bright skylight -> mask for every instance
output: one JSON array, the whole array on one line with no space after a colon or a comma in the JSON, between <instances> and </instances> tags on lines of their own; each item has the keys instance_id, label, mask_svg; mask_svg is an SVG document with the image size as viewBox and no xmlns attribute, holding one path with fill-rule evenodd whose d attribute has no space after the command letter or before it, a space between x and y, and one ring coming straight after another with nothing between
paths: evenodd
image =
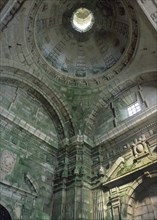
<instances>
[{"instance_id":1,"label":"bright skylight","mask_svg":"<svg viewBox=\"0 0 157 220\"><path fill-rule=\"evenodd\" d=\"M140 111L141 111L141 108L138 102L137 102L132 105L128 107L128 112L129 116L131 116L135 114Z\"/></svg>"},{"instance_id":2,"label":"bright skylight","mask_svg":"<svg viewBox=\"0 0 157 220\"><path fill-rule=\"evenodd\" d=\"M77 9L73 14L72 19L72 24L73 28L80 32L85 32L91 29L93 25L94 21L94 17L91 11L85 8L81 8Z\"/></svg>"}]
</instances>

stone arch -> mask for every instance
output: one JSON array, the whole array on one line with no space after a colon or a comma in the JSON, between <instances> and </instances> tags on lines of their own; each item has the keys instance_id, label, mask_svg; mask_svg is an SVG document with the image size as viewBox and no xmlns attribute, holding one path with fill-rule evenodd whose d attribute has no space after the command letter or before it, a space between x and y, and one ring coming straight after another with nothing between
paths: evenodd
<instances>
[{"instance_id":1,"label":"stone arch","mask_svg":"<svg viewBox=\"0 0 157 220\"><path fill-rule=\"evenodd\" d=\"M157 177L156 170L155 171L147 172L143 173L145 174L141 176L136 179L129 187L126 193L121 202L121 219L124 220L128 220L143 219L140 217L140 213L142 216L142 212L144 216L145 215L144 219L145 219L153 220L157 218L153 217L151 218L152 215L151 210L149 214L149 207L147 210L147 201L144 207L144 205L143 200L147 198L145 198L148 193L149 195L149 191L151 188L155 192L154 188L156 188L157 181ZM139 215L139 217L137 213L135 213L135 208L136 204L139 200L142 204L143 209L141 208ZM156 198L156 206L157 204L157 193L155 194ZM152 212L154 211L152 208ZM145 209L144 211L142 210Z\"/></svg>"},{"instance_id":2,"label":"stone arch","mask_svg":"<svg viewBox=\"0 0 157 220\"><path fill-rule=\"evenodd\" d=\"M2 67L1 72L0 79L1 83L18 85L19 86L23 88L29 88L29 92L33 94L45 107L50 116L52 116L53 119L55 124L59 139L60 140L74 136L75 133L72 121L70 114L67 109L67 108L60 97L53 91L49 87L49 86L39 79L31 74L30 72L25 72L24 70L18 69L11 67Z\"/></svg>"},{"instance_id":3,"label":"stone arch","mask_svg":"<svg viewBox=\"0 0 157 220\"><path fill-rule=\"evenodd\" d=\"M92 111L89 115L87 119L86 127L85 130L85 134L90 136L94 128L96 119L97 119L98 111L102 109L103 108L107 108L111 102L112 101L113 101L119 96L123 93L130 89L131 89L136 86L138 86L147 82L152 82L157 80L156 76L156 72L157 71L153 70L149 72L148 71L146 72L139 73L137 77L127 80L123 81L122 83L119 81L111 83L110 87L107 87L106 90L101 93L99 97L98 101Z\"/></svg>"},{"instance_id":4,"label":"stone arch","mask_svg":"<svg viewBox=\"0 0 157 220\"><path fill-rule=\"evenodd\" d=\"M1 204L0 205L0 219L3 220L12 220L11 216L8 210Z\"/></svg>"}]
</instances>

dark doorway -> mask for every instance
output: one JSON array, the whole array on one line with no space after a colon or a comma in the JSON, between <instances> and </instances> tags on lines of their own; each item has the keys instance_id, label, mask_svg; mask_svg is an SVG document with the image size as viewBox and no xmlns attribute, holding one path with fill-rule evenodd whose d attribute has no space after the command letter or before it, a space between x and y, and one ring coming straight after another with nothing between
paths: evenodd
<instances>
[{"instance_id":1,"label":"dark doorway","mask_svg":"<svg viewBox=\"0 0 157 220\"><path fill-rule=\"evenodd\" d=\"M4 207L0 204L0 220L12 220L10 215L6 208Z\"/></svg>"}]
</instances>

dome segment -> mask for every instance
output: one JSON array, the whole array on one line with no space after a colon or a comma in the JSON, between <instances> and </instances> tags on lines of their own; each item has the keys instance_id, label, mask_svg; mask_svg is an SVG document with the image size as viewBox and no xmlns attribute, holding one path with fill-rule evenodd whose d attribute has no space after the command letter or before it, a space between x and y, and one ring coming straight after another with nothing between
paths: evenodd
<instances>
[{"instance_id":1,"label":"dome segment","mask_svg":"<svg viewBox=\"0 0 157 220\"><path fill-rule=\"evenodd\" d=\"M36 1L30 12L30 19L27 24L27 28L30 32L27 32L27 40L28 46L33 53L34 58L40 65L42 67L56 78L60 80L71 82L83 80L88 80L88 82L98 82L95 80L110 80L124 68L131 58L133 53L134 53L137 40L137 26L136 15L133 8L129 7L126 0L119 0L119 4L115 4L115 0L105 1L107 0L93 0L92 2L74 1L69 0L65 1L46 0L44 1Z\"/></svg>"}]
</instances>

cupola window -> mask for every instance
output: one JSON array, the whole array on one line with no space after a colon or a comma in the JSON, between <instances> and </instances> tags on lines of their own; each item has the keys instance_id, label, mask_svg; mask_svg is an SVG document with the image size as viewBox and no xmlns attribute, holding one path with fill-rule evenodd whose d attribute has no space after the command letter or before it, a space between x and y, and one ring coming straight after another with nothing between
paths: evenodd
<instances>
[{"instance_id":1,"label":"cupola window","mask_svg":"<svg viewBox=\"0 0 157 220\"><path fill-rule=\"evenodd\" d=\"M72 24L73 28L79 32L86 32L91 29L94 23L94 18L93 13L89 10L85 8L81 8L77 9L73 14L72 19Z\"/></svg>"}]
</instances>

